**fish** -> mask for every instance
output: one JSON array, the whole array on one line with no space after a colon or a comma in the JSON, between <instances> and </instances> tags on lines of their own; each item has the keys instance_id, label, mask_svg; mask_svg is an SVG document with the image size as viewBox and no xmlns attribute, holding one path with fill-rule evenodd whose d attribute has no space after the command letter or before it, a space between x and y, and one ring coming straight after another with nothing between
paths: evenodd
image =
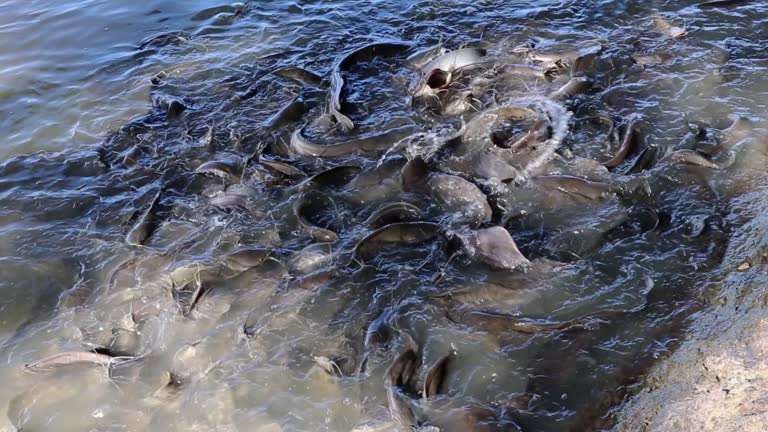
<instances>
[{"instance_id":1,"label":"fish","mask_svg":"<svg viewBox=\"0 0 768 432\"><path fill-rule=\"evenodd\" d=\"M364 224L373 228L377 229L390 224L402 222L412 222L421 220L421 210L415 205L405 202L397 202L385 205L378 209L365 220Z\"/></svg>"},{"instance_id":2,"label":"fish","mask_svg":"<svg viewBox=\"0 0 768 432\"><path fill-rule=\"evenodd\" d=\"M226 190L227 191L213 195L209 200L209 204L214 207L222 210L247 209L248 207L248 195L242 191Z\"/></svg>"},{"instance_id":3,"label":"fish","mask_svg":"<svg viewBox=\"0 0 768 432\"><path fill-rule=\"evenodd\" d=\"M714 1L709 1L697 4L697 6L703 8L717 8L722 7L737 6L748 3L752 3L752 0L712 0Z\"/></svg>"},{"instance_id":4,"label":"fish","mask_svg":"<svg viewBox=\"0 0 768 432\"><path fill-rule=\"evenodd\" d=\"M323 80L323 78L317 74L308 70L297 67L290 66L278 69L271 73L282 78L290 79L301 84L305 85L320 86Z\"/></svg>"},{"instance_id":5,"label":"fish","mask_svg":"<svg viewBox=\"0 0 768 432\"><path fill-rule=\"evenodd\" d=\"M227 269L232 275L238 275L262 264L269 260L275 260L272 249L257 247L243 247L227 253L220 257L219 261L223 267Z\"/></svg>"},{"instance_id":6,"label":"fish","mask_svg":"<svg viewBox=\"0 0 768 432\"><path fill-rule=\"evenodd\" d=\"M203 281L199 279L194 279L181 286L174 286L172 293L173 298L180 310L183 317L188 317L203 296L208 291L204 287Z\"/></svg>"},{"instance_id":7,"label":"fish","mask_svg":"<svg viewBox=\"0 0 768 432\"><path fill-rule=\"evenodd\" d=\"M443 393L443 383L446 377L448 364L452 357L453 353L449 353L438 360L430 367L424 379L422 393L422 398L427 399L433 398Z\"/></svg>"},{"instance_id":8,"label":"fish","mask_svg":"<svg viewBox=\"0 0 768 432\"><path fill-rule=\"evenodd\" d=\"M528 267L532 264L520 251L508 231L505 228L498 226L471 231L464 240L466 244L471 256L495 269L504 270L514 270Z\"/></svg>"},{"instance_id":9,"label":"fish","mask_svg":"<svg viewBox=\"0 0 768 432\"><path fill-rule=\"evenodd\" d=\"M305 275L311 273L324 267L330 267L334 260L333 245L330 243L314 243L295 253L288 263L291 274Z\"/></svg>"},{"instance_id":10,"label":"fish","mask_svg":"<svg viewBox=\"0 0 768 432\"><path fill-rule=\"evenodd\" d=\"M574 77L559 89L549 95L550 98L559 100L571 98L588 91L592 88L593 84L592 80L590 78L583 76Z\"/></svg>"},{"instance_id":11,"label":"fish","mask_svg":"<svg viewBox=\"0 0 768 432\"><path fill-rule=\"evenodd\" d=\"M469 310L456 317L448 316L452 321L470 325L492 334L512 333L529 334L534 334L551 331L565 331L576 329L594 330L600 326L609 323L608 319L624 311L606 311L587 315L563 322L556 322L531 319L515 315L477 310Z\"/></svg>"},{"instance_id":12,"label":"fish","mask_svg":"<svg viewBox=\"0 0 768 432\"><path fill-rule=\"evenodd\" d=\"M411 348L401 353L385 374L385 385L390 415L400 427L424 431L467 432L483 432L511 430L509 426L502 426L498 415L494 410L474 404L456 404L453 400L437 399L443 392L444 382L454 353L450 353L440 358L428 368L420 394L416 389L418 371L422 363L416 351Z\"/></svg>"},{"instance_id":13,"label":"fish","mask_svg":"<svg viewBox=\"0 0 768 432\"><path fill-rule=\"evenodd\" d=\"M137 220L129 231L126 236L126 244L137 246L142 246L152 234L156 228L157 224L156 215L155 213L164 189L162 186L155 194L145 209L140 215Z\"/></svg>"},{"instance_id":14,"label":"fish","mask_svg":"<svg viewBox=\"0 0 768 432\"><path fill-rule=\"evenodd\" d=\"M436 58L446 53L447 49L441 44L437 44L437 45L417 51L407 57L406 61L414 67L418 69L422 69L430 62Z\"/></svg>"},{"instance_id":15,"label":"fish","mask_svg":"<svg viewBox=\"0 0 768 432\"><path fill-rule=\"evenodd\" d=\"M32 363L25 365L25 370L31 372L43 372L56 369L63 366L82 365L100 366L110 368L114 366L137 360L140 357L118 357L90 351L72 351L59 353Z\"/></svg>"},{"instance_id":16,"label":"fish","mask_svg":"<svg viewBox=\"0 0 768 432\"><path fill-rule=\"evenodd\" d=\"M655 146L648 146L635 158L629 166L622 174L627 175L636 174L648 169L653 165L657 155L659 149Z\"/></svg>"},{"instance_id":17,"label":"fish","mask_svg":"<svg viewBox=\"0 0 768 432\"><path fill-rule=\"evenodd\" d=\"M492 216L492 210L484 193L474 184L458 176L440 173L431 173L426 181L425 186L429 193L439 204L444 211L451 214L452 219L461 224L467 224L471 226L478 226L491 220Z\"/></svg>"},{"instance_id":18,"label":"fish","mask_svg":"<svg viewBox=\"0 0 768 432\"><path fill-rule=\"evenodd\" d=\"M341 96L344 85L344 79L341 74L341 71L348 68L353 64L368 61L375 57L392 57L404 53L411 48L411 44L393 41L391 42L382 42L371 44L355 50L341 58L335 65L331 73L328 108L327 109L331 117L336 121L342 132L347 133L354 129L354 122L341 112Z\"/></svg>"},{"instance_id":19,"label":"fish","mask_svg":"<svg viewBox=\"0 0 768 432\"><path fill-rule=\"evenodd\" d=\"M603 163L603 165L609 168L614 168L620 165L627 157L637 145L638 140L638 135L636 122L633 118L627 125L625 133L619 148L613 157L609 160Z\"/></svg>"},{"instance_id":20,"label":"fish","mask_svg":"<svg viewBox=\"0 0 768 432\"><path fill-rule=\"evenodd\" d=\"M669 331L669 323L659 324L646 309L637 311L606 311L602 316L595 314L601 322L596 328L588 329L577 327L561 330L557 336L549 339L528 366L530 372L523 400L517 403L526 411L511 414L525 430L547 430L554 428L565 430L603 430L601 418L609 407L620 404L627 390L655 360L663 349L654 344L665 331ZM621 350L605 350L607 344L621 346ZM638 329L642 329L643 336L638 335ZM598 379L593 378L598 373Z\"/></svg>"},{"instance_id":21,"label":"fish","mask_svg":"<svg viewBox=\"0 0 768 432\"><path fill-rule=\"evenodd\" d=\"M606 196L614 192L614 188L609 184L590 180L570 175L544 175L532 177L532 181L545 187L580 196L592 200L597 200Z\"/></svg>"},{"instance_id":22,"label":"fish","mask_svg":"<svg viewBox=\"0 0 768 432\"><path fill-rule=\"evenodd\" d=\"M432 60L422 67L422 71L423 75L413 94L415 98L427 95L435 94L435 91L446 87L451 84L454 72L460 70L469 68L483 61L486 54L486 50L481 48L465 48L448 52Z\"/></svg>"},{"instance_id":23,"label":"fish","mask_svg":"<svg viewBox=\"0 0 768 432\"><path fill-rule=\"evenodd\" d=\"M487 50L480 48L464 48L448 52L430 61L421 68L423 73L428 74L435 70L441 70L449 73L462 68L480 63L487 54Z\"/></svg>"},{"instance_id":24,"label":"fish","mask_svg":"<svg viewBox=\"0 0 768 432\"><path fill-rule=\"evenodd\" d=\"M239 162L228 160L229 161L221 160L216 160L212 161L208 161L198 166L195 170L196 173L206 174L210 174L227 179L227 180L234 181L238 180L241 176L242 171L242 167Z\"/></svg>"},{"instance_id":25,"label":"fish","mask_svg":"<svg viewBox=\"0 0 768 432\"><path fill-rule=\"evenodd\" d=\"M317 211L322 208L325 209L332 208L334 204L330 197L315 191L311 191L302 194L294 203L293 210L294 215L297 219L302 227L314 240L322 242L334 242L339 239L338 235L334 232L328 229L317 226L309 220L309 212Z\"/></svg>"},{"instance_id":26,"label":"fish","mask_svg":"<svg viewBox=\"0 0 768 432\"><path fill-rule=\"evenodd\" d=\"M679 163L703 167L719 170L723 168L718 164L709 160L699 153L693 150L688 150L684 149L675 151L665 156L659 160L659 164L672 163Z\"/></svg>"},{"instance_id":27,"label":"fish","mask_svg":"<svg viewBox=\"0 0 768 432\"><path fill-rule=\"evenodd\" d=\"M404 191L410 191L417 187L418 185L423 183L423 181L427 176L429 167L423 157L419 156L416 156L405 164L400 171L400 182Z\"/></svg>"},{"instance_id":28,"label":"fish","mask_svg":"<svg viewBox=\"0 0 768 432\"><path fill-rule=\"evenodd\" d=\"M301 184L301 189L305 191L313 189L337 187L343 186L347 184L364 171L359 166L351 165L340 165L318 173L309 178Z\"/></svg>"},{"instance_id":29,"label":"fish","mask_svg":"<svg viewBox=\"0 0 768 432\"><path fill-rule=\"evenodd\" d=\"M685 29L674 25L666 18L661 16L654 17L654 22L657 30L666 36L673 39L678 39L687 36L689 32Z\"/></svg>"},{"instance_id":30,"label":"fish","mask_svg":"<svg viewBox=\"0 0 768 432\"><path fill-rule=\"evenodd\" d=\"M601 45L597 45L580 51L579 56L574 59L571 67L570 74L573 78L580 74L593 74L598 71L594 71L595 64L599 57L604 52L604 47Z\"/></svg>"},{"instance_id":31,"label":"fish","mask_svg":"<svg viewBox=\"0 0 768 432\"><path fill-rule=\"evenodd\" d=\"M168 102L166 106L167 111L166 112L166 120L171 120L180 117L182 113L187 109L186 105L180 100L175 99Z\"/></svg>"},{"instance_id":32,"label":"fish","mask_svg":"<svg viewBox=\"0 0 768 432\"><path fill-rule=\"evenodd\" d=\"M573 70L573 65L577 63L577 60L583 56L593 54L599 54L603 49L602 45L598 44L594 44L583 48L569 50L546 52L542 52L529 49L525 50L526 55L531 62L544 68L547 76L557 75ZM577 64L577 72L583 68Z\"/></svg>"},{"instance_id":33,"label":"fish","mask_svg":"<svg viewBox=\"0 0 768 432\"><path fill-rule=\"evenodd\" d=\"M192 39L192 35L187 32L181 31L177 31L173 32L170 32L149 37L140 42L137 48L138 50L157 49L167 46L180 44L188 42Z\"/></svg>"},{"instance_id":34,"label":"fish","mask_svg":"<svg viewBox=\"0 0 768 432\"><path fill-rule=\"evenodd\" d=\"M307 174L303 171L293 166L286 163L272 160L261 159L260 163L269 170L274 173L277 173L286 177L297 179L306 178Z\"/></svg>"},{"instance_id":35,"label":"fish","mask_svg":"<svg viewBox=\"0 0 768 432\"><path fill-rule=\"evenodd\" d=\"M404 222L387 225L373 232L358 242L354 250L354 259L365 262L364 261L371 258L375 253L377 249L386 244L396 243L410 245L419 244L442 237L442 228L437 224L429 222Z\"/></svg>"},{"instance_id":36,"label":"fish","mask_svg":"<svg viewBox=\"0 0 768 432\"><path fill-rule=\"evenodd\" d=\"M402 428L409 428L417 425L416 418L412 408L409 403L409 396L402 392L409 391L415 387L418 376L418 370L422 362L414 350L409 348L399 355L386 372L384 384L386 391L390 415Z\"/></svg>"},{"instance_id":37,"label":"fish","mask_svg":"<svg viewBox=\"0 0 768 432\"><path fill-rule=\"evenodd\" d=\"M312 142L303 136L304 128L299 128L292 134L290 143L293 150L298 154L306 156L327 157L333 157L344 156L357 153L379 151L389 149L403 139L414 134L421 129L415 125L405 125L393 128L381 133L353 138L341 142L326 145Z\"/></svg>"},{"instance_id":38,"label":"fish","mask_svg":"<svg viewBox=\"0 0 768 432\"><path fill-rule=\"evenodd\" d=\"M518 104L500 106L483 111L469 121L454 136L447 139L438 152L427 162L439 166L441 171L449 173L459 173L477 179L521 182L540 171L544 166L555 158L555 152L559 147L567 131L570 114L560 103L546 99L533 98ZM499 127L510 128L514 125L533 127L537 131L530 135L536 138L515 142L515 149L499 147L497 143L506 139L499 137Z\"/></svg>"},{"instance_id":39,"label":"fish","mask_svg":"<svg viewBox=\"0 0 768 432\"><path fill-rule=\"evenodd\" d=\"M529 146L536 145L545 141L550 138L552 134L552 130L550 122L544 119L538 119L527 133L522 137L508 146L505 146L504 143L493 141L498 146L504 148L508 148L512 150L518 150Z\"/></svg>"},{"instance_id":40,"label":"fish","mask_svg":"<svg viewBox=\"0 0 768 432\"><path fill-rule=\"evenodd\" d=\"M302 96L298 95L291 100L287 105L271 116L263 123L262 127L267 130L275 130L287 126L300 120L307 110L308 106Z\"/></svg>"}]
</instances>

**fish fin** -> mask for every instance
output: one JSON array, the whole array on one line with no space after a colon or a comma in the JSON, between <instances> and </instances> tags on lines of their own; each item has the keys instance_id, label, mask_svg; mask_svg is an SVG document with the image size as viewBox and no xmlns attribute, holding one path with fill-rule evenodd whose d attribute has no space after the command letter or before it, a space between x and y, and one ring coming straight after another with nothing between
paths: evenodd
<instances>
[{"instance_id":1,"label":"fish fin","mask_svg":"<svg viewBox=\"0 0 768 432\"><path fill-rule=\"evenodd\" d=\"M403 426L408 427L416 425L415 415L412 406L412 402L407 394L413 392L413 387L421 361L416 352L411 347L401 354L389 368L385 376L385 384L391 417Z\"/></svg>"},{"instance_id":2,"label":"fish fin","mask_svg":"<svg viewBox=\"0 0 768 432\"><path fill-rule=\"evenodd\" d=\"M438 360L429 370L425 378L423 387L422 396L425 400L431 398L440 394L447 372L447 367L449 362L452 357L452 353L449 353Z\"/></svg>"},{"instance_id":3,"label":"fish fin","mask_svg":"<svg viewBox=\"0 0 768 432\"><path fill-rule=\"evenodd\" d=\"M421 156L417 156L406 164L401 171L401 183L404 190L408 191L412 189L426 177L427 171L427 164Z\"/></svg>"}]
</instances>

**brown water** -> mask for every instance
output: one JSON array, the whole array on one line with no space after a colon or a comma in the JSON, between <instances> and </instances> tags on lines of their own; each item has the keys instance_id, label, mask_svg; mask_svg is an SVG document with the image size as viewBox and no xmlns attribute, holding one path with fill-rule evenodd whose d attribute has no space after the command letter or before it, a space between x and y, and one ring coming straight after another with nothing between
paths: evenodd
<instances>
[{"instance_id":1,"label":"brown water","mask_svg":"<svg viewBox=\"0 0 768 432\"><path fill-rule=\"evenodd\" d=\"M611 427L609 410L618 405L652 363L669 352L684 334L686 319L716 294L729 234L751 204L734 198L762 184L767 160L768 3L756 1L740 7L701 9L688 2L385 2L258 2L223 4L201 1L128 5L109 1L0 3L0 47L0 123L6 132L0 190L0 430L142 430L339 431L376 423L391 431L383 376L398 354L414 343L425 367L453 351L440 397L430 402L413 401L418 421L451 430L468 407L483 407L493 418L474 430L580 430ZM521 62L521 46L543 54L603 45L592 91L555 106L565 135L557 159L545 172L576 174L625 187L623 194L592 201L512 182L475 181L493 199L495 218L483 226L503 224L532 264L527 271L497 271L458 253L455 238L474 229L423 188L404 192L399 177L407 155L428 154L435 142L494 104L538 103L564 82L514 77L505 81L481 71L468 71L467 81L482 75L495 84L475 94L476 106L456 115L434 113L408 98L421 74L402 54L355 65L345 73L345 111L357 125L353 135L380 133L396 125L415 124L421 132L387 151L335 157L293 155L285 145L295 130L320 118L326 105L327 81L314 88L271 74L280 67L298 66L325 76L345 53L379 40L399 40L417 48L483 46L495 66ZM268 143L262 159L286 162L310 175L341 165L357 166L350 182L318 188L325 201L308 215L313 222L338 233L339 240L319 247L292 212L307 183L278 175L254 159L235 180L193 173L208 160L245 160ZM379 247L371 257L352 259L356 243L374 230L363 223L382 204L409 201L454 240ZM608 160L614 152L605 125L595 118L608 115L619 124L636 117L645 143L658 151L654 162L641 172L624 176L583 160ZM33 374L24 366L59 352L88 350L108 347L139 359L109 368L81 364ZM530 333L493 329L471 319L471 312L498 313L540 323L557 323L592 314L586 327ZM226 253L242 247L265 248L273 259L245 271L209 272ZM126 233L159 190L156 228L143 246L126 245ZM190 313L173 280L186 265L207 291ZM267 131L263 123L300 93L309 111L297 120ZM725 169L663 162L663 154L694 147ZM430 169L465 174L473 167L449 157ZM682 39L665 34L665 21L689 31ZM318 358L335 360L340 377L320 369ZM326 138L316 130L311 139L344 140L338 131ZM173 100L186 107L178 116L168 112ZM234 206L216 206L223 196L239 202ZM761 241L744 255L760 256Z\"/></svg>"}]
</instances>

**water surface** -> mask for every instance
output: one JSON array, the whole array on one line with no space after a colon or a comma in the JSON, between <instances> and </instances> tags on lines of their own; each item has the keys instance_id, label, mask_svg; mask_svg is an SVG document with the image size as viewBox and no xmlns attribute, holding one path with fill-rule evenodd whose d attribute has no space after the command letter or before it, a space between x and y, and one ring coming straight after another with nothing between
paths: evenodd
<instances>
[{"instance_id":1,"label":"water surface","mask_svg":"<svg viewBox=\"0 0 768 432\"><path fill-rule=\"evenodd\" d=\"M684 334L686 319L705 304L725 271L720 267L730 231L744 221L733 200L763 180L766 134L768 3L756 1L740 8L702 9L689 2L405 2L383 1L217 3L201 0L130 5L115 1L0 3L0 37L9 42L0 47L0 123L6 132L0 175L0 373L6 385L0 400L0 426L10 430L343 430L390 421L383 376L397 355L415 343L425 368L449 352L453 355L440 398L418 404L422 423L438 422L442 412L452 424L469 406L494 413L489 425L500 430L580 430L610 427L609 409L618 405L652 363L670 351ZM591 92L563 103L572 115L559 158L608 160L614 151L598 118L608 115L619 124L641 119L643 142L659 153L648 170L625 176L595 168L587 177L636 187L631 193L595 202L559 201L548 207L538 192L523 200L525 185L477 183L499 203L533 208L524 216L497 215L487 226L503 223L533 266L527 271L497 271L456 254L454 242L431 241L383 248L363 261L353 254L356 243L373 230L363 223L379 206L395 201L411 202L450 236L470 231L427 192L402 190L399 174L408 154L425 153L431 143L494 104L544 97L563 83L515 78L475 97L479 105L461 114L441 116L408 99L421 74L399 54L345 70L347 111L363 136L404 124L417 125L423 134L406 142L408 148L331 158L293 155L284 148L297 128L317 129L326 104L327 83L307 87L271 73L295 65L326 77L343 54L380 40L400 40L416 48L482 46L497 63L520 62L520 48L550 54L602 44L605 63ZM320 247L292 212L307 184L281 176L250 156L266 146L262 159L283 161L312 175L343 164L360 167L350 182L319 189L330 201L311 215L312 222L339 233L338 241ZM204 269L241 247L263 248L275 259L244 271L204 279L206 294L189 312L170 275L181 267ZM141 360L112 368L77 366L31 375L23 366L58 352L118 347ZM468 319L472 312L497 313L542 324L591 317L586 327L530 333L492 330ZM143 247L125 244L126 234L159 191L156 228ZM704 153L710 139L715 150L706 156L728 168L720 170L658 161L674 150L694 148ZM298 120L268 131L264 123L299 94L308 102L308 112ZM233 180L193 173L209 160L237 160L246 169ZM689 31L683 39L664 34L660 18ZM238 206L213 205L220 189L240 198ZM490 301L460 295L485 288L500 295ZM308 246L327 261L306 271ZM331 375L318 366L318 357L336 361ZM345 139L341 134L316 132L315 139ZM744 118L738 128L727 130L735 116ZM186 108L174 115L174 102Z\"/></svg>"}]
</instances>

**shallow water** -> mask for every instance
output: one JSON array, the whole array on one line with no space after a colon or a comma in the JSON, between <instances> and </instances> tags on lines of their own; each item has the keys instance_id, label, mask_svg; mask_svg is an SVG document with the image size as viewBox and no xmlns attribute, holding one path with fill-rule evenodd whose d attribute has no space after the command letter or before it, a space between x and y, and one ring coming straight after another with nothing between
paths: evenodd
<instances>
[{"instance_id":1,"label":"shallow water","mask_svg":"<svg viewBox=\"0 0 768 432\"><path fill-rule=\"evenodd\" d=\"M768 3L704 10L689 2L473 2L256 2L225 4L201 0L127 5L113 1L0 3L0 37L16 42L0 47L0 120L6 135L0 179L0 369L0 430L343 430L389 422L384 375L398 353L415 344L425 368L452 351L441 396L429 402L412 401L419 422L457 428L462 409L483 407L493 418L474 430L584 430L610 427L610 415L652 363L676 347L689 316L706 305L727 269L720 266L732 228L741 224L750 204L736 198L763 182L767 140ZM307 139L345 141L341 132L324 133L320 118L327 103L327 82L305 86L271 73L282 67L298 66L327 77L334 64L350 51L380 40L404 41L415 48L483 46L495 66L523 62L521 46L540 54L603 45L592 90L556 106L567 132L556 156L538 174L573 174L622 187L622 192L591 200L524 182L475 181L491 198L495 216L482 227L503 223L531 264L528 270L499 271L464 256L457 243L478 225L427 185L404 191L399 176L407 156L433 154L434 144L495 104L537 104L567 80L492 76L490 66L458 74L458 86L477 85L472 106L457 114L439 114L409 98L421 75L402 53L345 69L344 111L357 125L352 136L369 136L397 126L416 125L421 132L386 150L336 157L309 157L289 153L290 134L305 125ZM418 206L421 219L440 223L441 235L422 242L377 246L371 254L354 248L374 228L363 223L380 206L400 200ZM644 143L658 152L650 169L621 176L628 163L611 172L583 159L608 160L617 149L600 115L622 124L635 117ZM74 366L33 374L23 366L60 352L88 350L108 347L139 359L112 367ZM266 146L262 159L286 162L310 175L344 164L357 167L346 181L322 185L279 174L260 161L246 159ZM273 259L243 270L220 270L224 254L242 247L267 249ZM339 234L336 242L317 245L322 232L304 227L293 212L296 201L312 187L320 197L307 216L308 221ZM159 192L155 228L143 246L126 245L126 234ZM695 147L725 169L664 162L663 154ZM264 123L299 94L308 106L302 118L269 128ZM586 325L529 333L509 330L510 322L559 323L589 315ZM208 160L236 161L234 179L193 173ZM450 156L431 168L470 177L471 163ZM504 313L506 331L473 316ZM690 32L683 39L665 35L663 19ZM190 305L198 278L205 294ZM335 362L330 374L318 366L324 357ZM758 241L746 256L761 255ZM731 129L732 115L745 117ZM174 101L185 109L174 114Z\"/></svg>"}]
</instances>

